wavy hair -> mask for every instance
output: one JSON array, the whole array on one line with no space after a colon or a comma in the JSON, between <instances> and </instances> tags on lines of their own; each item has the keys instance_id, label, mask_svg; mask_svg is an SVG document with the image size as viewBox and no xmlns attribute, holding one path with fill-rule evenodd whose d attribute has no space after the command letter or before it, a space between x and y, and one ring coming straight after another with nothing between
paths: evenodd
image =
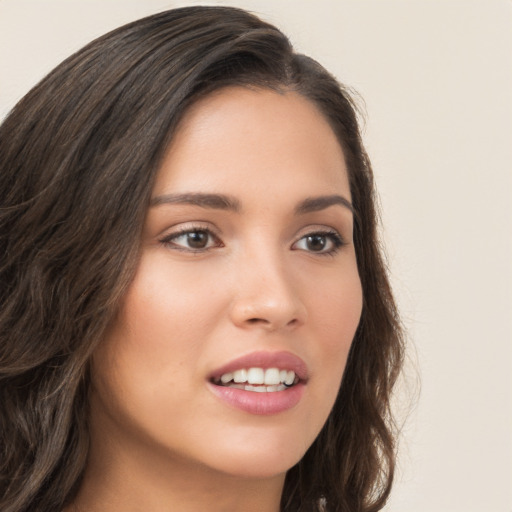
<instances>
[{"instance_id":1,"label":"wavy hair","mask_svg":"<svg viewBox=\"0 0 512 512\"><path fill-rule=\"evenodd\" d=\"M58 512L74 498L83 474L89 447L88 424L89 359L117 310L137 265L142 228L155 176L165 150L187 108L202 96L226 86L263 87L281 91L294 90L315 104L329 122L345 153L355 214L354 238L364 300L362 316L352 345L339 394L325 426L302 460L287 473L281 504L281 511L373 512L381 509L390 491L395 463L395 438L389 398L402 363L403 349L401 329L377 235L377 215L371 166L361 140L357 110L348 91L314 60L294 52L287 38L277 28L240 9L224 7L190 7L163 12L123 26L95 40L59 65L17 104L0 127L0 509L4 512Z\"/></svg>"}]
</instances>

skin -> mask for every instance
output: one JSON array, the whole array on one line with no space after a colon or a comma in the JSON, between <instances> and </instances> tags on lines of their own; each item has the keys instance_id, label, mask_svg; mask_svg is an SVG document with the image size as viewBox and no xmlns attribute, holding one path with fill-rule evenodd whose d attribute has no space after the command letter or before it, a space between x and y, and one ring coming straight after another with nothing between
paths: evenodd
<instances>
[{"instance_id":1,"label":"skin","mask_svg":"<svg viewBox=\"0 0 512 512\"><path fill-rule=\"evenodd\" d=\"M353 216L350 208L340 202L317 206L316 211L296 212L297 206L310 197L339 195L350 202L350 191L342 149L328 123L313 104L296 93L234 87L224 89L198 101L186 114L170 146L157 177L143 235L140 263L119 315L92 360L91 429L90 459L75 506L77 510L98 511L183 511L277 511L286 471L299 461L320 431L336 398L350 346L361 314L362 296L352 237ZM208 375L231 360L255 351L286 351L300 357L308 367L308 378L301 400L293 408L277 414L259 415L242 411L220 400L209 388ZM170 194L226 194L238 209L201 204L169 201ZM201 230L199 248L190 246L189 230ZM335 236L343 238L341 247L335 248ZM311 244L306 235L320 233Z\"/></svg>"}]
</instances>

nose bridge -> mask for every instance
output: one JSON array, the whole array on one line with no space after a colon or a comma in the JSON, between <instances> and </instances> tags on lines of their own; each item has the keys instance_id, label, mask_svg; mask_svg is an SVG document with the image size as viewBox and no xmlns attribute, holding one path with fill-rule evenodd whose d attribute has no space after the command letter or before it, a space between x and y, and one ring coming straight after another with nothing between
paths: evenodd
<instances>
[{"instance_id":1,"label":"nose bridge","mask_svg":"<svg viewBox=\"0 0 512 512\"><path fill-rule=\"evenodd\" d=\"M306 310L299 294L291 269L286 260L286 250L270 244L266 243L255 244L243 251L242 261L236 263L239 269L237 277L237 285L232 310L232 319L237 325L242 326L256 325L271 330L287 327L297 326L303 323L306 317Z\"/></svg>"}]
</instances>

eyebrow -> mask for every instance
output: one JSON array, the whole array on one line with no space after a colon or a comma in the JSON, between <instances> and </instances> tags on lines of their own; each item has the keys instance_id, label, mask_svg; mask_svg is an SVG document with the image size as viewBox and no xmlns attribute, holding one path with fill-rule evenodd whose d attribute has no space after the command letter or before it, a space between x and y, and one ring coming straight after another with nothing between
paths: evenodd
<instances>
[{"instance_id":1,"label":"eyebrow","mask_svg":"<svg viewBox=\"0 0 512 512\"><path fill-rule=\"evenodd\" d=\"M150 206L157 206L163 204L187 204L207 208L226 210L237 212L241 210L240 203L236 198L222 194L196 193L184 193L182 194L169 194L155 197L150 201Z\"/></svg>"},{"instance_id":2,"label":"eyebrow","mask_svg":"<svg viewBox=\"0 0 512 512\"><path fill-rule=\"evenodd\" d=\"M183 193L181 194L167 194L155 197L150 201L150 206L158 206L164 204L185 204L214 209L226 210L236 212L241 212L241 207L240 202L234 197L222 194L208 193ZM354 209L350 201L341 195L328 195L307 198L300 202L295 208L295 214L305 214L322 210L334 205L340 205L346 208L354 214Z\"/></svg>"},{"instance_id":3,"label":"eyebrow","mask_svg":"<svg viewBox=\"0 0 512 512\"><path fill-rule=\"evenodd\" d=\"M306 198L306 199L299 203L295 209L295 214L304 214L322 210L334 205L340 205L346 208L354 215L354 209L352 203L344 197L340 195L328 195L326 196L322 196Z\"/></svg>"}]
</instances>

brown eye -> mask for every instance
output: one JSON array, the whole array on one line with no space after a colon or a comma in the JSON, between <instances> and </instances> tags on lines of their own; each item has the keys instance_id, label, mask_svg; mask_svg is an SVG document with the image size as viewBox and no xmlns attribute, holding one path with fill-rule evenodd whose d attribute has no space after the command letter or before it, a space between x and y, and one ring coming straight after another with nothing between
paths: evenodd
<instances>
[{"instance_id":1,"label":"brown eye","mask_svg":"<svg viewBox=\"0 0 512 512\"><path fill-rule=\"evenodd\" d=\"M205 250L222 245L219 239L212 233L208 230L202 229L192 229L188 230L185 230L172 234L160 241L168 247L173 249L192 252Z\"/></svg>"},{"instance_id":2,"label":"brown eye","mask_svg":"<svg viewBox=\"0 0 512 512\"><path fill-rule=\"evenodd\" d=\"M193 231L185 235L187 244L190 248L197 249L202 249L207 247L209 239L209 234L204 231Z\"/></svg>"},{"instance_id":3,"label":"brown eye","mask_svg":"<svg viewBox=\"0 0 512 512\"><path fill-rule=\"evenodd\" d=\"M329 232L315 232L306 235L293 244L292 249L295 250L300 250L312 253L325 254L333 254L344 244L343 240L337 232L327 231Z\"/></svg>"},{"instance_id":4,"label":"brown eye","mask_svg":"<svg viewBox=\"0 0 512 512\"><path fill-rule=\"evenodd\" d=\"M323 251L327 244L327 239L325 235L315 234L314 235L310 235L305 238L305 242L306 246L310 251L317 252Z\"/></svg>"}]
</instances>

